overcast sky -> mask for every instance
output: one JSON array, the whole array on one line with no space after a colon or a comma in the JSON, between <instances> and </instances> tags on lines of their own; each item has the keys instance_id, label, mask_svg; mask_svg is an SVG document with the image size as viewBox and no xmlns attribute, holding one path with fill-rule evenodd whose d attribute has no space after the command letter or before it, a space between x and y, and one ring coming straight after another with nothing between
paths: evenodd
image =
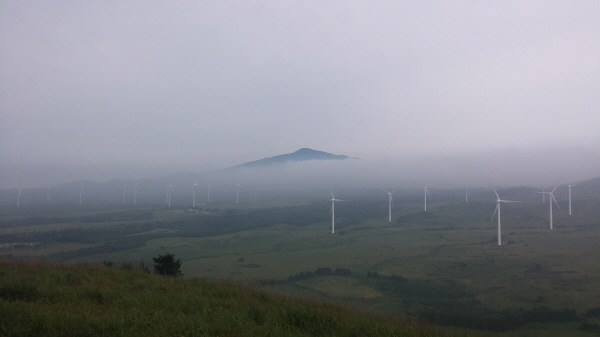
<instances>
[{"instance_id":1,"label":"overcast sky","mask_svg":"<svg viewBox=\"0 0 600 337\"><path fill-rule=\"evenodd\" d=\"M13 186L18 179L31 186L80 179L138 178L181 172L200 172L285 153L304 147L376 161L391 162L417 158L455 158L478 158L488 155L517 153L514 165L552 166L556 162L575 168L563 174L584 178L600 175L600 1L133 1L0 1L0 78L0 187ZM560 154L568 153L579 160L566 165ZM554 180L555 172L549 172L547 180Z\"/></svg>"}]
</instances>

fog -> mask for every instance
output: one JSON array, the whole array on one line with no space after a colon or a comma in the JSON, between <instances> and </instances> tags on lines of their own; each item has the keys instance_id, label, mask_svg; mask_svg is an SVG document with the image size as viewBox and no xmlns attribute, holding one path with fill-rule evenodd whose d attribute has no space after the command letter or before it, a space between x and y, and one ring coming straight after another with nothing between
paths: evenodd
<instances>
[{"instance_id":1,"label":"fog","mask_svg":"<svg viewBox=\"0 0 600 337\"><path fill-rule=\"evenodd\" d=\"M210 171L305 148L362 158L357 161L293 165L274 172L242 172L234 179L259 184L298 183L325 186L452 186L500 184L509 186L554 184L560 175L572 182L600 176L600 97L600 22L598 1L559 2L537 1L506 1L495 3L469 1L378 3L366 2L256 2L178 1L169 3L133 1L4 2L0 2L0 188L51 186L74 180L142 179L186 172L205 175Z\"/></svg>"},{"instance_id":2,"label":"fog","mask_svg":"<svg viewBox=\"0 0 600 337\"><path fill-rule=\"evenodd\" d=\"M236 183L257 185L262 187L311 188L315 187L368 188L421 188L426 185L441 188L488 187L492 184L502 186L554 186L562 176L562 183L579 181L599 177L600 155L591 147L586 151L571 149L541 149L537 151L522 151L515 149L508 149L494 153L486 152L457 155L408 156L350 159L342 161L311 161L291 163L264 168L243 169L208 172L197 176L204 182L211 181L232 185Z\"/></svg>"}]
</instances>

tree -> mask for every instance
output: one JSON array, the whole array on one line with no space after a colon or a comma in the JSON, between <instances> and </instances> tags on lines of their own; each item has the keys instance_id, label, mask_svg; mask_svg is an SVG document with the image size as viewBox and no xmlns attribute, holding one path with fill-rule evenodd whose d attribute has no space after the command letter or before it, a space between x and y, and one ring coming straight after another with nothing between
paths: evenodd
<instances>
[{"instance_id":1,"label":"tree","mask_svg":"<svg viewBox=\"0 0 600 337\"><path fill-rule=\"evenodd\" d=\"M314 274L317 276L328 276L332 274L333 272L331 268L327 267L323 267L321 268L317 268Z\"/></svg>"},{"instance_id":2,"label":"tree","mask_svg":"<svg viewBox=\"0 0 600 337\"><path fill-rule=\"evenodd\" d=\"M182 263L180 259L175 260L174 254L165 253L165 255L161 255L153 258L154 264L154 272L160 275L171 276L183 276L180 269Z\"/></svg>"}]
</instances>

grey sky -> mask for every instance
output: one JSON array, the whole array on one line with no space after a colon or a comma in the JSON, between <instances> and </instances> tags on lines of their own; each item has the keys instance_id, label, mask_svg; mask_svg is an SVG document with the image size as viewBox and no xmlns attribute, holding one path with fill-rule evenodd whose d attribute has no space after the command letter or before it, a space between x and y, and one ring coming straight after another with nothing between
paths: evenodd
<instances>
[{"instance_id":1,"label":"grey sky","mask_svg":"<svg viewBox=\"0 0 600 337\"><path fill-rule=\"evenodd\" d=\"M483 153L514 153L543 153L549 156L532 156L532 164L522 160L515 164L552 166L554 150L579 154L578 168L564 174L586 179L598 173L600 129L600 1L284 1L0 1L1 28L0 99L0 185L12 187L19 178L32 184L47 184L78 178L103 179L122 177L138 178L182 171L199 172L289 152L305 147L382 162L399 162L407 158L475 158Z\"/></svg>"}]
</instances>

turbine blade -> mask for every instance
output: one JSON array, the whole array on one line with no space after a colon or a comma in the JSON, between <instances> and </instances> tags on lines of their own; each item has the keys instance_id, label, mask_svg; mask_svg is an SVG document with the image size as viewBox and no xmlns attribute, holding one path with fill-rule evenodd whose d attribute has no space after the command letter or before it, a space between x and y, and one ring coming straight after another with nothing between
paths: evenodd
<instances>
[{"instance_id":1,"label":"turbine blade","mask_svg":"<svg viewBox=\"0 0 600 337\"><path fill-rule=\"evenodd\" d=\"M562 179L563 177L561 176L558 181L555 187L554 188L551 192L552 193L554 193L558 186L558 185Z\"/></svg>"},{"instance_id":2,"label":"turbine blade","mask_svg":"<svg viewBox=\"0 0 600 337\"><path fill-rule=\"evenodd\" d=\"M497 200L500 200L500 198L497 192L493 186L492 187L493 189L496 196L497 196Z\"/></svg>"},{"instance_id":3,"label":"turbine blade","mask_svg":"<svg viewBox=\"0 0 600 337\"><path fill-rule=\"evenodd\" d=\"M490 222L493 221L499 206L499 203L497 203L495 209L495 210L491 219Z\"/></svg>"},{"instance_id":4,"label":"turbine blade","mask_svg":"<svg viewBox=\"0 0 600 337\"><path fill-rule=\"evenodd\" d=\"M549 194L551 195L551 198L559 209L561 212L562 210L556 200L553 194Z\"/></svg>"},{"instance_id":5,"label":"turbine blade","mask_svg":"<svg viewBox=\"0 0 600 337\"><path fill-rule=\"evenodd\" d=\"M395 188L390 194L393 194L396 190Z\"/></svg>"},{"instance_id":6,"label":"turbine blade","mask_svg":"<svg viewBox=\"0 0 600 337\"><path fill-rule=\"evenodd\" d=\"M331 196L332 194L332 199L335 199L334 195L331 188L330 187Z\"/></svg>"}]
</instances>

